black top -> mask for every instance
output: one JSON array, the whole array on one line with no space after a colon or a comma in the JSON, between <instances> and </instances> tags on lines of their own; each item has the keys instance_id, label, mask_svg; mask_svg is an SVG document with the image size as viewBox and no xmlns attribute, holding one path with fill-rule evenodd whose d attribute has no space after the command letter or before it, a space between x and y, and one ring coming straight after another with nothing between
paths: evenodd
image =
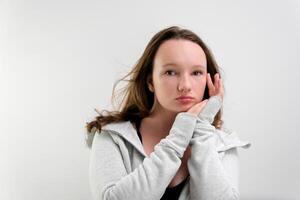
<instances>
[{"instance_id":1,"label":"black top","mask_svg":"<svg viewBox=\"0 0 300 200\"><path fill-rule=\"evenodd\" d=\"M161 196L161 200L178 200L181 192L184 186L186 181L187 181L188 177L180 183L173 187L167 187L162 197ZM142 139L141 134L139 130L139 127L140 123L138 122L136 123L137 131L138 135L141 141L142 144Z\"/></svg>"}]
</instances>

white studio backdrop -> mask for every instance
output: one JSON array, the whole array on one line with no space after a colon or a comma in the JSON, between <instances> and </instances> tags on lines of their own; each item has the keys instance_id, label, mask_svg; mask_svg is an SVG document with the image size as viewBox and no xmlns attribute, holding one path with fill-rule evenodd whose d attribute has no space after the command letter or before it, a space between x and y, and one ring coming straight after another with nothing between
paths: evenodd
<instances>
[{"instance_id":1,"label":"white studio backdrop","mask_svg":"<svg viewBox=\"0 0 300 200\"><path fill-rule=\"evenodd\" d=\"M242 200L299 200L300 177L299 138L298 124L300 117L299 111L300 47L300 4L298 0L264 1L139 1L52 1L48 0L34 1L0 1L0 177L0 200L74 200L91 199L88 176L89 150L84 144L85 123L93 119L96 114L95 109L111 109L110 100L113 83L130 69L141 55L147 43L154 34L167 26L176 25L193 30L206 42L213 52L222 71L226 92L224 107L224 118L226 126L237 131L241 139L248 140L253 144L248 150L240 149L240 191Z\"/></svg>"}]
</instances>

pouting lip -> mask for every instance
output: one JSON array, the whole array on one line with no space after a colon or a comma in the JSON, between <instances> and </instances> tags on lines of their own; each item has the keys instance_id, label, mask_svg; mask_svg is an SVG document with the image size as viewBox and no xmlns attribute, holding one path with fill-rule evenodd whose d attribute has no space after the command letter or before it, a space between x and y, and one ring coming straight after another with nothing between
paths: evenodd
<instances>
[{"instance_id":1,"label":"pouting lip","mask_svg":"<svg viewBox=\"0 0 300 200\"><path fill-rule=\"evenodd\" d=\"M176 99L176 100L189 99L195 99L193 97L189 96L181 96L177 98Z\"/></svg>"}]
</instances>

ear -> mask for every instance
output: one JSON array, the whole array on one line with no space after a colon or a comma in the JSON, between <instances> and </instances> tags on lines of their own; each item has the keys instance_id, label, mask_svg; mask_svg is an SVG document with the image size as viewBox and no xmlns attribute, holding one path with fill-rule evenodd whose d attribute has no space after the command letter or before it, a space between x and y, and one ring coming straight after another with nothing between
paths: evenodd
<instances>
[{"instance_id":1,"label":"ear","mask_svg":"<svg viewBox=\"0 0 300 200\"><path fill-rule=\"evenodd\" d=\"M147 84L148 88L151 92L154 92L153 80L151 76L148 76L147 80Z\"/></svg>"}]
</instances>

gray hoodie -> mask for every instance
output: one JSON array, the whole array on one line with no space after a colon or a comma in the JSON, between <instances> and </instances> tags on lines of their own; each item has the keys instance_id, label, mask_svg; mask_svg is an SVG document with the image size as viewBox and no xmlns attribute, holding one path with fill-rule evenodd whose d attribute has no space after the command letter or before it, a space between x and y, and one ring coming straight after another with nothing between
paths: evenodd
<instances>
[{"instance_id":1,"label":"gray hoodie","mask_svg":"<svg viewBox=\"0 0 300 200\"><path fill-rule=\"evenodd\" d=\"M187 164L190 176L186 182L180 194L179 200L232 200L239 199L239 172L238 147L248 148L252 144L245 141L241 141L236 133L225 129L217 129L211 124L217 111L221 108L222 100L217 95L210 98L202 112L197 116L184 112L179 113L176 117L168 136L163 139L154 147L154 151L147 157L136 130L132 123L128 121L109 124L103 127L101 132L94 135L91 140L90 169L90 186L94 200L159 200L163 195L166 189L178 170L181 164L181 159L188 145L191 145L191 155Z\"/></svg>"}]
</instances>

